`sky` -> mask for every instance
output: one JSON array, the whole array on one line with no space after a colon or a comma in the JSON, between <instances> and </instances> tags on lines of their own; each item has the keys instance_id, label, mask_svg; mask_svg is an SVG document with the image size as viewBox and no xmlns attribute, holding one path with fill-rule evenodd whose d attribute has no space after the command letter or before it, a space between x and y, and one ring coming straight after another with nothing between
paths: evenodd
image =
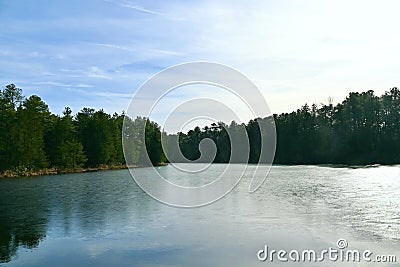
<instances>
[{"instance_id":1,"label":"sky","mask_svg":"<svg viewBox=\"0 0 400 267\"><path fill-rule=\"evenodd\" d=\"M212 0L196 1L158 1L109 0L65 1L41 0L32 1L14 0L0 0L0 81L2 87L11 83L22 89L26 96L37 94L46 102L53 113L60 114L67 105L76 113L84 107L102 108L109 113L125 111L134 93L149 77L170 66L190 61L210 61L228 65L242 72L260 89L273 113L278 113L294 111L305 103L327 103L329 97L340 103L351 91L373 90L379 95L393 86L400 86L400 23L398 17L399 1L321 1L317 0L303 1L216 1ZM180 98L178 93L170 99Z\"/></svg>"}]
</instances>

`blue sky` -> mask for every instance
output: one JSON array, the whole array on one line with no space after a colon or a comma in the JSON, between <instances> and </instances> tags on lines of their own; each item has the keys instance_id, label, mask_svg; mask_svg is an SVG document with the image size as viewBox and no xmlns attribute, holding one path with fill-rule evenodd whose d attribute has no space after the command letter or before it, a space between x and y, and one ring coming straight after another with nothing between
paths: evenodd
<instances>
[{"instance_id":1,"label":"blue sky","mask_svg":"<svg viewBox=\"0 0 400 267\"><path fill-rule=\"evenodd\" d=\"M328 97L333 97L335 102L340 101L351 91L375 90L379 95L391 87L400 85L400 30L398 16L400 5L397 1L200 1L147 1L113 0L62 1L44 0L27 1L17 0L0 0L0 79L2 87L12 82L24 90L25 95L37 94L43 98L54 113L59 113L68 105L77 113L82 107L104 108L109 113L125 110L135 90L152 75L169 66L190 61L211 61L226 64L243 72L260 88L274 113L293 111L306 102L315 103L327 102Z\"/></svg>"}]
</instances>

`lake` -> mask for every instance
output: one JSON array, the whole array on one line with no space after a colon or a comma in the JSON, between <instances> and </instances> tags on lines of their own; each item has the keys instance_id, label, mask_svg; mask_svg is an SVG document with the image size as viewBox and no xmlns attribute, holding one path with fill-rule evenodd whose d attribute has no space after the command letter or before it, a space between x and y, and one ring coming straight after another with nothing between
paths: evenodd
<instances>
[{"instance_id":1,"label":"lake","mask_svg":"<svg viewBox=\"0 0 400 267\"><path fill-rule=\"evenodd\" d=\"M349 249L370 250L376 255L395 255L400 263L400 166L383 166L367 168L342 168L315 166L273 166L270 175L260 189L253 194L248 193L249 179L243 179L232 192L214 204L199 208L186 209L167 206L156 201L144 193L135 183L127 170L121 170L0 180L0 245L1 261L4 266L230 266L267 266L288 264L276 260L272 262L259 260L256 254L267 246L271 249L288 251L293 250L338 248L336 242L340 239L345 239ZM342 263L327 261L323 263L309 262L288 263L294 266L377 266L373 262ZM174 180L189 183L184 176L177 177L172 166L159 167L158 171ZM210 171L217 171L225 168L224 163L210 166ZM196 182L210 179L209 174L199 174ZM380 263L378 266L398 266L399 263Z\"/></svg>"}]
</instances>

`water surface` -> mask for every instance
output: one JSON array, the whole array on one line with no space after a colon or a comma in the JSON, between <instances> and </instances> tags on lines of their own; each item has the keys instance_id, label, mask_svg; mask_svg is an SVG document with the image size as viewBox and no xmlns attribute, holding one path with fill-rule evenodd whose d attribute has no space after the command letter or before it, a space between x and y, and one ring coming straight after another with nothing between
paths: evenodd
<instances>
[{"instance_id":1,"label":"water surface","mask_svg":"<svg viewBox=\"0 0 400 267\"><path fill-rule=\"evenodd\" d=\"M400 261L400 168L396 166L354 169L310 166L274 166L269 177L260 190L253 194L247 192L250 174L246 174L239 186L223 199L206 207L191 209L174 208L161 204L143 193L133 181L127 170L123 170L0 180L0 248L1 262L6 266L232 266L252 266L281 265L277 262L259 262L256 253L266 245L274 249L317 249L335 248L338 238L345 238L352 249L370 249L376 254L396 254ZM210 166L210 171L202 174L190 181L171 166L160 167L159 171L175 182L181 184L200 184L211 179L210 173L217 173L226 167L223 163ZM321 263L293 263L293 266L336 266L334 262ZM365 263L352 264L348 266L369 266ZM382 263L378 266L397 266ZM250 171L256 166L249 166Z\"/></svg>"}]
</instances>

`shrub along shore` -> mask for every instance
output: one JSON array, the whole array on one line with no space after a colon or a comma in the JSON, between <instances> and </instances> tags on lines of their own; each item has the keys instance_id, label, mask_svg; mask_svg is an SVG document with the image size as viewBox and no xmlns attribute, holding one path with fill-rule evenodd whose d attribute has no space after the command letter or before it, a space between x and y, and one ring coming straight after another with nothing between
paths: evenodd
<instances>
[{"instance_id":1,"label":"shrub along shore","mask_svg":"<svg viewBox=\"0 0 400 267\"><path fill-rule=\"evenodd\" d=\"M66 174L71 173L77 173L90 172L110 170L127 169L127 165L118 165L108 166L104 165L104 166L81 168L69 169L63 169L49 168L38 170L30 170L25 168L23 169L18 169L11 171L5 171L4 173L0 174L0 178L13 178L30 177L48 175Z\"/></svg>"}]
</instances>

